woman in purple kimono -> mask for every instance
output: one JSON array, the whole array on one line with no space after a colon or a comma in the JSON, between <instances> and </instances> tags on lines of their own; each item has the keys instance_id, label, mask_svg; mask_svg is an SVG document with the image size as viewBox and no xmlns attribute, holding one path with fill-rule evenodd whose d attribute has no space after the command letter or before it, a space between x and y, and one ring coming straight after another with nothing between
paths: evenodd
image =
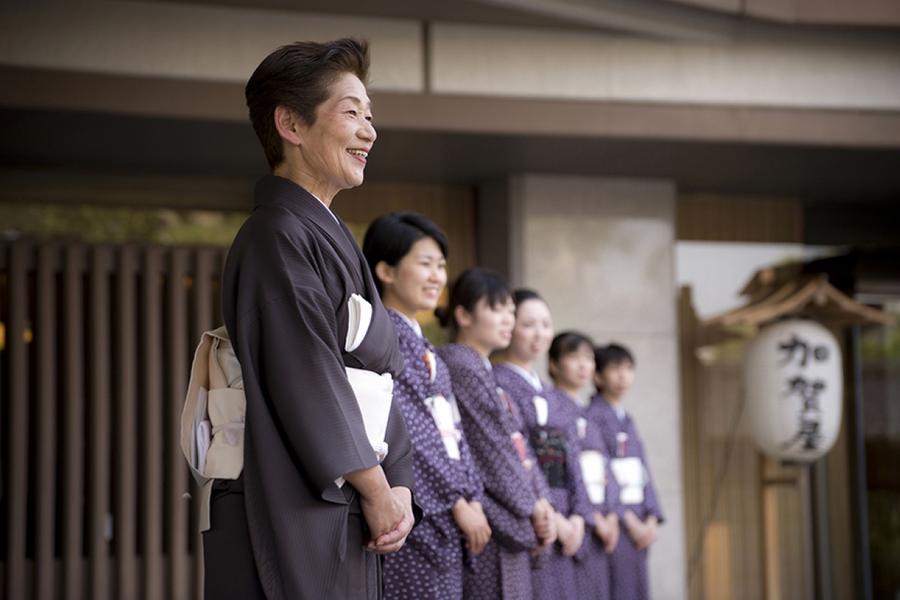
<instances>
[{"instance_id":1,"label":"woman in purple kimono","mask_svg":"<svg viewBox=\"0 0 900 600\"><path fill-rule=\"evenodd\" d=\"M393 397L405 419L412 444L416 499L423 511L423 519L410 534L404 548L384 558L384 594L386 599L410 599L461 600L465 552L471 557L480 554L490 538L491 531L481 506L482 485L457 419L448 369L425 337L415 317L419 311L434 311L447 279L446 269L447 239L434 223L419 214L401 213L382 216L371 224L365 236L363 250L386 308L398 334L400 351L405 361L405 368L394 381Z\"/></svg>"},{"instance_id":2,"label":"woman in purple kimono","mask_svg":"<svg viewBox=\"0 0 900 600\"><path fill-rule=\"evenodd\" d=\"M464 272L453 285L447 310L439 313L442 323L449 325L455 342L439 349L439 353L448 366L466 437L484 485L483 506L492 530L492 538L472 570L465 573L464 596L467 600L530 600L532 596L531 559L555 541L556 534L552 508L548 500L546 484L521 430L521 417L514 402L498 385L488 355L509 345L514 323L514 307L507 285L497 274L477 268Z\"/></svg>"},{"instance_id":3,"label":"woman in purple kimono","mask_svg":"<svg viewBox=\"0 0 900 600\"><path fill-rule=\"evenodd\" d=\"M516 309L516 318L511 343L503 357L503 362L494 368L497 381L515 402L522 416L526 435L538 461L538 465L549 486L549 499L553 507L558 537L546 565L532 572L534 598L562 600L578 598L573 557L583 546L588 501L578 466L578 450L576 426L579 410L570 400L541 381L534 368L534 361L545 355L551 343L553 328L549 308L536 292L529 290L516 290L513 295Z\"/></svg>"},{"instance_id":4,"label":"woman in purple kimono","mask_svg":"<svg viewBox=\"0 0 900 600\"><path fill-rule=\"evenodd\" d=\"M588 505L584 518L592 524L592 529L582 550L576 557L576 575L578 598L607 600L611 598L610 554L617 545L619 536L618 488L609 468L608 454L599 428L582 415L583 411L576 400L581 389L591 382L594 374L593 343L588 337L576 332L565 332L556 336L550 346L549 355L549 369L559 394L565 397L578 413L576 420L576 435L580 452L578 466L587 493Z\"/></svg>"},{"instance_id":5,"label":"woman in purple kimono","mask_svg":"<svg viewBox=\"0 0 900 600\"><path fill-rule=\"evenodd\" d=\"M611 457L610 466L620 489L619 498L625 535L623 535L611 558L613 593L614 599L644 600L650 597L647 569L648 548L656 539L657 527L664 519L650 475L643 447L634 423L622 406L623 398L633 383L635 362L631 353L623 346L612 344L595 350L596 371L595 380L598 393L592 399L587 412L588 418L599 426L605 445Z\"/></svg>"}]
</instances>

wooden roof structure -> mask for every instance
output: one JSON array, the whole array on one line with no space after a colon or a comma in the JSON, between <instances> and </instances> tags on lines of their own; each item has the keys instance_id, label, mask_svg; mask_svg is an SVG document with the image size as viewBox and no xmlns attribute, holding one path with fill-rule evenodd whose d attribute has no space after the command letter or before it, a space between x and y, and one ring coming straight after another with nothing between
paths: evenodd
<instances>
[{"instance_id":1,"label":"wooden roof structure","mask_svg":"<svg viewBox=\"0 0 900 600\"><path fill-rule=\"evenodd\" d=\"M740 293L748 299L748 304L702 321L705 327L725 327L739 325L759 325L785 317L804 317L835 325L872 324L891 325L896 321L894 315L858 302L831 284L825 273L803 273L803 263L791 263L784 265L762 269L755 274Z\"/></svg>"}]
</instances>

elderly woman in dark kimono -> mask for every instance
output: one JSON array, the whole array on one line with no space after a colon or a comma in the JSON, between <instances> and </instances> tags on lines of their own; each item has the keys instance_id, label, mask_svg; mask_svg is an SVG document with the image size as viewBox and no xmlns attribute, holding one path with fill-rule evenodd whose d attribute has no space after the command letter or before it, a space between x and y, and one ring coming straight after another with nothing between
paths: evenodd
<instances>
[{"instance_id":1,"label":"elderly woman in dark kimono","mask_svg":"<svg viewBox=\"0 0 900 600\"><path fill-rule=\"evenodd\" d=\"M351 39L325 43L297 43L277 49L258 66L245 88L250 117L273 172L256 185L254 211L237 234L225 265L222 294L224 319L243 372L247 407L243 474L239 480L215 483L211 503L211 528L205 535L206 597L252 599L379 598L381 593L380 554L400 550L413 524L411 447L403 418L396 404L390 407L381 455L376 455L348 375L348 368L397 375L403 366L393 325L381 302L363 256L347 228L329 209L338 191L362 184L367 155L376 139L365 84L368 66L367 45Z\"/></svg>"},{"instance_id":2,"label":"elderly woman in dark kimono","mask_svg":"<svg viewBox=\"0 0 900 600\"><path fill-rule=\"evenodd\" d=\"M510 293L504 281L494 273L476 268L464 272L454 283L446 312L441 311L442 323L451 325L455 342L439 349L439 353L448 366L464 430L485 488L483 504L492 532L492 538L472 570L465 573L464 596L467 600L531 600L533 593L531 575L532 557L544 562L544 550L556 540L554 512L547 499L549 489L523 434L524 425L516 404L499 386L488 358L491 353L509 345L514 321L514 307Z\"/></svg>"},{"instance_id":3,"label":"elderly woman in dark kimono","mask_svg":"<svg viewBox=\"0 0 900 600\"><path fill-rule=\"evenodd\" d=\"M421 215L409 213L383 215L371 224L364 239L363 250L398 334L406 368L395 381L394 398L406 420L414 452L415 496L423 511L423 517L401 550L384 558L385 599L461 600L464 562L481 552L489 540L491 531L481 506L482 484L458 420L448 369L423 334L415 315L421 311L433 311L446 284L447 240L436 225Z\"/></svg>"}]
</instances>

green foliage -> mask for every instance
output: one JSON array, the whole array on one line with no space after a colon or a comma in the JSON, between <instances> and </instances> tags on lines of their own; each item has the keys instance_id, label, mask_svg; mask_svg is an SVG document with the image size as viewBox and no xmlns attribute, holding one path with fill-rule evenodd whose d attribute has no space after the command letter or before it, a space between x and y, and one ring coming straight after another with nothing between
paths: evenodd
<instances>
[{"instance_id":1,"label":"green foliage","mask_svg":"<svg viewBox=\"0 0 900 600\"><path fill-rule=\"evenodd\" d=\"M241 212L230 212L98 206L94 205L34 205L0 204L0 235L9 238L22 236L40 240L76 240L93 243L145 242L168 245L203 245L228 246L247 215Z\"/></svg>"}]
</instances>

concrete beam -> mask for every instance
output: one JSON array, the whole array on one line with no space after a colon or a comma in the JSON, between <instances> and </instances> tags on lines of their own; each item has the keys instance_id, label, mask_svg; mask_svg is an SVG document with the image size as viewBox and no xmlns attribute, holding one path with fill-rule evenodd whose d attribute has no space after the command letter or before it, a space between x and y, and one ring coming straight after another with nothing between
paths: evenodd
<instances>
[{"instance_id":1,"label":"concrete beam","mask_svg":"<svg viewBox=\"0 0 900 600\"><path fill-rule=\"evenodd\" d=\"M591 138L647 139L881 148L900 148L900 111L874 111L646 103L634 102L542 99L516 97L380 92L375 90L373 96L376 125L380 128L400 130L489 134L572 136ZM243 93L243 82L220 82L29 69L0 66L0 107L36 109L77 110L104 113L205 120L247 122Z\"/></svg>"}]
</instances>

